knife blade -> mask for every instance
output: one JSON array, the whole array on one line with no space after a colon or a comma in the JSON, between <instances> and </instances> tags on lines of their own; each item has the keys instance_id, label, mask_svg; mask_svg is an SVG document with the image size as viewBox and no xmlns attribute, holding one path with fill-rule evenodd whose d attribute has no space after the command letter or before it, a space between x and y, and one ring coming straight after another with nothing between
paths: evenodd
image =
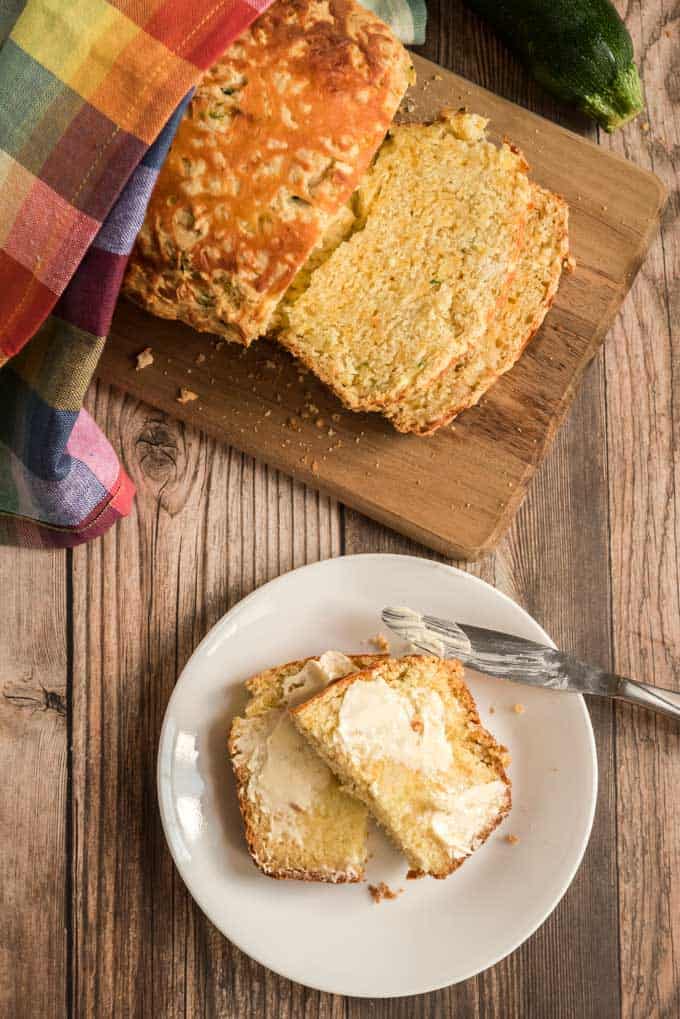
<instances>
[{"instance_id":1,"label":"knife blade","mask_svg":"<svg viewBox=\"0 0 680 1019\"><path fill-rule=\"evenodd\" d=\"M470 668L487 675L533 686L582 694L626 699L680 718L680 693L638 683L583 661L566 652L510 634L415 612L411 609L387 607L382 612L383 622L395 633L423 651L445 658L456 658Z\"/></svg>"}]
</instances>

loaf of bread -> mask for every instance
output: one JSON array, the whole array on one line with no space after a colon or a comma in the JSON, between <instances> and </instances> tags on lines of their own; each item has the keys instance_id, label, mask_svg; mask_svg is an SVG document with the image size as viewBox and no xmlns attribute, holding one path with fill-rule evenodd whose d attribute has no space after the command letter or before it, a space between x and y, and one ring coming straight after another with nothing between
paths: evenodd
<instances>
[{"instance_id":1,"label":"loaf of bread","mask_svg":"<svg viewBox=\"0 0 680 1019\"><path fill-rule=\"evenodd\" d=\"M253 860L264 873L275 878L295 878L308 881L353 882L361 879L365 865L367 816L365 806L343 791L332 773L296 730L290 719L287 709L317 692L332 680L362 668L369 668L380 660L377 656L347 656L331 651L318 658L292 662L266 671L252 678L246 685L251 696L243 716L234 719L229 736L229 751L235 775L246 840Z\"/></svg>"},{"instance_id":2,"label":"loaf of bread","mask_svg":"<svg viewBox=\"0 0 680 1019\"><path fill-rule=\"evenodd\" d=\"M425 389L406 396L385 411L399 431L428 435L449 422L465 409L476 404L495 381L516 363L528 343L540 327L554 299L559 283L563 267L569 256L568 231L568 207L561 198L533 184L531 207L517 270L509 288L507 299L492 320L479 344L471 348Z\"/></svg>"},{"instance_id":3,"label":"loaf of bread","mask_svg":"<svg viewBox=\"0 0 680 1019\"><path fill-rule=\"evenodd\" d=\"M413 656L401 659L389 659L335 682L290 711L298 730L336 775L343 786L365 805L405 855L415 876L428 874L441 879L455 870L483 843L511 809L511 788L505 769L508 763L507 751L481 726L475 703L463 679L461 663L425 656Z\"/></svg>"},{"instance_id":4,"label":"loaf of bread","mask_svg":"<svg viewBox=\"0 0 680 1019\"><path fill-rule=\"evenodd\" d=\"M153 313L246 344L267 331L276 305L315 245L350 197L383 139L413 73L408 53L384 23L352 0L277 0L228 50L200 82L160 174L127 271L123 293Z\"/></svg>"},{"instance_id":5,"label":"loaf of bread","mask_svg":"<svg viewBox=\"0 0 680 1019\"><path fill-rule=\"evenodd\" d=\"M346 221L311 273L303 269L303 285L295 284L280 308L277 338L355 410L382 409L403 396L423 390L452 364L478 348L506 295L519 258L532 195L522 154L506 143L498 147L485 140L486 120L471 113L444 111L436 124L396 125L352 198L353 222Z\"/></svg>"}]
</instances>

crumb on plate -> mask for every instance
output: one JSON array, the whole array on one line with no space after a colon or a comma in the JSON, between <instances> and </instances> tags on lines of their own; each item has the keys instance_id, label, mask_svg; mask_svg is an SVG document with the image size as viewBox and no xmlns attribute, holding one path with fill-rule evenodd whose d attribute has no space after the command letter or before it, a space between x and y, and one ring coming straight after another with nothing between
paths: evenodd
<instances>
[{"instance_id":1,"label":"crumb on plate","mask_svg":"<svg viewBox=\"0 0 680 1019\"><path fill-rule=\"evenodd\" d=\"M198 394L185 387L180 387L176 400L179 404L186 404L194 401L198 399Z\"/></svg>"},{"instance_id":2,"label":"crumb on plate","mask_svg":"<svg viewBox=\"0 0 680 1019\"><path fill-rule=\"evenodd\" d=\"M514 713L519 714L523 714L526 709L524 705L520 703L515 703L513 706Z\"/></svg>"},{"instance_id":3,"label":"crumb on plate","mask_svg":"<svg viewBox=\"0 0 680 1019\"><path fill-rule=\"evenodd\" d=\"M385 882L381 881L378 885L369 885L368 889L372 899L377 904L386 899L389 900L395 900L403 891L403 889L397 889L396 891L390 888Z\"/></svg>"},{"instance_id":4,"label":"crumb on plate","mask_svg":"<svg viewBox=\"0 0 680 1019\"><path fill-rule=\"evenodd\" d=\"M369 638L369 643L381 651L387 653L390 647L389 642L385 635L381 633L377 633L377 634Z\"/></svg>"},{"instance_id":5,"label":"crumb on plate","mask_svg":"<svg viewBox=\"0 0 680 1019\"><path fill-rule=\"evenodd\" d=\"M520 837L515 834L507 834L506 837L506 841L511 845L517 845L520 841Z\"/></svg>"}]
</instances>

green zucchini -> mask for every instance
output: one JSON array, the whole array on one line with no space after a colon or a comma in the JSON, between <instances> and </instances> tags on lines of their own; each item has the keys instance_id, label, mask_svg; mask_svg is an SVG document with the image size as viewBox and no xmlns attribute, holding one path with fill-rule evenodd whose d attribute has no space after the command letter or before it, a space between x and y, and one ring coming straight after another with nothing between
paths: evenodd
<instances>
[{"instance_id":1,"label":"green zucchini","mask_svg":"<svg viewBox=\"0 0 680 1019\"><path fill-rule=\"evenodd\" d=\"M639 113L643 106L642 88L633 57L633 45L627 29L609 0L467 0L470 7L486 19L528 68L539 83L555 96L573 104L597 121L606 131L611 132Z\"/></svg>"}]
</instances>

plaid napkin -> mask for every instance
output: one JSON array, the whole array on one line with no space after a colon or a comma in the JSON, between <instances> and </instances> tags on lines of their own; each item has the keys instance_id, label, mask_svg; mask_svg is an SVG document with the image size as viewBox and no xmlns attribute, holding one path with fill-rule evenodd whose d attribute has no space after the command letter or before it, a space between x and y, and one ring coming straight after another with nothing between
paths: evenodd
<instances>
[{"instance_id":1,"label":"plaid napkin","mask_svg":"<svg viewBox=\"0 0 680 1019\"><path fill-rule=\"evenodd\" d=\"M16 0L8 4L0 0L0 538L6 542L47 547L69 547L99 535L130 509L134 488L112 449L81 404L105 341L127 260L159 170L197 78L272 0ZM425 0L365 0L407 43L424 41Z\"/></svg>"}]
</instances>

